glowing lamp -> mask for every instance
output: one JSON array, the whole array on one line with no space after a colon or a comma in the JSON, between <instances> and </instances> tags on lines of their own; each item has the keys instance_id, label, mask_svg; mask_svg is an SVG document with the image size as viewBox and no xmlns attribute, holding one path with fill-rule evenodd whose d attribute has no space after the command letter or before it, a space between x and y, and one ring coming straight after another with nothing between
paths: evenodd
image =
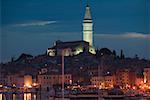
<instances>
[{"instance_id":1,"label":"glowing lamp","mask_svg":"<svg viewBox=\"0 0 150 100\"><path fill-rule=\"evenodd\" d=\"M32 76L28 75L27 75L25 76L24 77L24 86L30 88L32 87Z\"/></svg>"}]
</instances>

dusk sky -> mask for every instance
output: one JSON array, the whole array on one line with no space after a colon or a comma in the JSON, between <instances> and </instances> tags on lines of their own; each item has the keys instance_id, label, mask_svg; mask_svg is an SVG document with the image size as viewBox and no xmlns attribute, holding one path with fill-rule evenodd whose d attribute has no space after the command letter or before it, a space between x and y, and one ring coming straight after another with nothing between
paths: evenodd
<instances>
[{"instance_id":1,"label":"dusk sky","mask_svg":"<svg viewBox=\"0 0 150 100\"><path fill-rule=\"evenodd\" d=\"M0 61L9 61L13 57L17 58L21 53L25 53L30 54L35 56L41 54L45 53L47 48L51 47L56 40L69 41L82 40L82 23L85 11L86 0L1 0L1 26L0 57ZM134 57L135 54L138 54L140 58L146 58L150 59L150 0L89 0L94 26L94 44L95 48L101 48L106 47L112 50L116 50L118 55L120 53L120 49L124 49L124 54L128 57Z\"/></svg>"}]
</instances>

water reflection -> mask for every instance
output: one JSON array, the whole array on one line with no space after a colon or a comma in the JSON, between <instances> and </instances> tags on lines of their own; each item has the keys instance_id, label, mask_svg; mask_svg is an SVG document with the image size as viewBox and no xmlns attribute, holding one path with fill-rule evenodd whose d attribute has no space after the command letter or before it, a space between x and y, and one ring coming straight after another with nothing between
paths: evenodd
<instances>
[{"instance_id":1,"label":"water reflection","mask_svg":"<svg viewBox=\"0 0 150 100\"><path fill-rule=\"evenodd\" d=\"M2 100L2 94L0 94L0 100Z\"/></svg>"},{"instance_id":2,"label":"water reflection","mask_svg":"<svg viewBox=\"0 0 150 100\"><path fill-rule=\"evenodd\" d=\"M24 100L31 100L31 93L24 93Z\"/></svg>"},{"instance_id":3,"label":"water reflection","mask_svg":"<svg viewBox=\"0 0 150 100\"><path fill-rule=\"evenodd\" d=\"M28 93L17 93L19 94L15 93L0 93L0 100L37 100L38 99L36 94L32 93L34 94Z\"/></svg>"},{"instance_id":4,"label":"water reflection","mask_svg":"<svg viewBox=\"0 0 150 100\"><path fill-rule=\"evenodd\" d=\"M50 94L44 93L40 94L36 93L14 93L16 94L12 93L3 93L5 94L0 93L0 100L58 100L58 98L52 98L48 95ZM136 100L150 100L148 98L144 97L145 98L141 97L137 97L133 98L132 96L132 99L133 100L133 99ZM130 96L129 98L128 96L125 100L131 100ZM73 99L76 100L83 100L81 98L79 99ZM110 99L112 100L116 100L116 99ZM90 100L95 100L96 99L92 99ZM104 99L99 99L102 100L106 100ZM69 100L71 99L67 99L65 100ZM122 99L118 99L117 100L121 100ZM87 99L89 100L91 99Z\"/></svg>"},{"instance_id":5,"label":"water reflection","mask_svg":"<svg viewBox=\"0 0 150 100\"><path fill-rule=\"evenodd\" d=\"M36 94L33 95L33 100L36 100Z\"/></svg>"},{"instance_id":6,"label":"water reflection","mask_svg":"<svg viewBox=\"0 0 150 100\"><path fill-rule=\"evenodd\" d=\"M13 94L13 100L16 100L16 94Z\"/></svg>"}]
</instances>

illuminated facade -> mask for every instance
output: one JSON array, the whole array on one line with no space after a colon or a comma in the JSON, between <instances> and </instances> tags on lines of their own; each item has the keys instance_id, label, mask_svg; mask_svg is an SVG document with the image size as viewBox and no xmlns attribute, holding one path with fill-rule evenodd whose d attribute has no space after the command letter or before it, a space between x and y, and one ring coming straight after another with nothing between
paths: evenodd
<instances>
[{"instance_id":1,"label":"illuminated facade","mask_svg":"<svg viewBox=\"0 0 150 100\"><path fill-rule=\"evenodd\" d=\"M89 5L87 5L86 8L85 14L83 22L83 40L90 43L89 44L91 47L93 44L93 24L91 14Z\"/></svg>"},{"instance_id":2,"label":"illuminated facade","mask_svg":"<svg viewBox=\"0 0 150 100\"><path fill-rule=\"evenodd\" d=\"M141 77L136 77L136 81L135 82L136 86L139 86L144 83L144 78L140 76Z\"/></svg>"},{"instance_id":3,"label":"illuminated facade","mask_svg":"<svg viewBox=\"0 0 150 100\"><path fill-rule=\"evenodd\" d=\"M39 74L37 78L38 78L38 83L43 87L41 88L45 89L53 87L53 85L61 84L62 82L62 75L60 74L55 74L47 73L45 74ZM65 74L64 77L64 83L67 84L72 84L72 78L71 74Z\"/></svg>"},{"instance_id":4,"label":"illuminated facade","mask_svg":"<svg viewBox=\"0 0 150 100\"><path fill-rule=\"evenodd\" d=\"M85 14L83 22L83 40L81 41L77 41L63 42L58 40L57 42L56 40L56 42L52 48L48 48L47 51L47 55L52 56L57 56L62 54L62 49L64 53L64 56L71 56L80 54L80 53L85 51L86 49L86 51L91 53L92 54L96 54L96 52L94 48L93 47L93 24L91 14L89 5L86 6Z\"/></svg>"},{"instance_id":5,"label":"illuminated facade","mask_svg":"<svg viewBox=\"0 0 150 100\"><path fill-rule=\"evenodd\" d=\"M135 72L128 69L118 69L116 72L116 85L120 86L126 88L124 87L130 86L134 86L136 83L136 73Z\"/></svg>"},{"instance_id":6,"label":"illuminated facade","mask_svg":"<svg viewBox=\"0 0 150 100\"><path fill-rule=\"evenodd\" d=\"M7 75L6 84L9 86L21 87L25 86L26 87L31 87L32 85L32 80L33 82L32 76L28 75L22 76L24 75L14 74L9 74L11 75Z\"/></svg>"},{"instance_id":7,"label":"illuminated facade","mask_svg":"<svg viewBox=\"0 0 150 100\"><path fill-rule=\"evenodd\" d=\"M31 87L32 85L32 76L28 75L25 75L24 78L24 86L27 87Z\"/></svg>"},{"instance_id":8,"label":"illuminated facade","mask_svg":"<svg viewBox=\"0 0 150 100\"><path fill-rule=\"evenodd\" d=\"M144 68L144 83L146 83L150 84L150 68Z\"/></svg>"},{"instance_id":9,"label":"illuminated facade","mask_svg":"<svg viewBox=\"0 0 150 100\"><path fill-rule=\"evenodd\" d=\"M5 83L5 76L3 72L1 71L1 67L0 69L0 85L4 85Z\"/></svg>"},{"instance_id":10,"label":"illuminated facade","mask_svg":"<svg viewBox=\"0 0 150 100\"><path fill-rule=\"evenodd\" d=\"M100 88L105 88L105 84L104 86L105 81L103 76L98 76L100 77L96 76L94 77L92 77L91 80L90 80L92 85Z\"/></svg>"},{"instance_id":11,"label":"illuminated facade","mask_svg":"<svg viewBox=\"0 0 150 100\"><path fill-rule=\"evenodd\" d=\"M113 87L115 83L115 76L95 76L90 79L92 80L90 80L92 85L97 87L105 89L112 88L113 88Z\"/></svg>"},{"instance_id":12,"label":"illuminated facade","mask_svg":"<svg viewBox=\"0 0 150 100\"><path fill-rule=\"evenodd\" d=\"M64 56L70 56L77 55L85 51L86 52L88 52L89 50L89 43L85 41L72 41L68 42L56 41L55 45L51 48L48 48L47 53L49 56L58 56L62 55L62 51L63 49ZM93 53L94 51L93 49L93 51L91 50Z\"/></svg>"}]
</instances>

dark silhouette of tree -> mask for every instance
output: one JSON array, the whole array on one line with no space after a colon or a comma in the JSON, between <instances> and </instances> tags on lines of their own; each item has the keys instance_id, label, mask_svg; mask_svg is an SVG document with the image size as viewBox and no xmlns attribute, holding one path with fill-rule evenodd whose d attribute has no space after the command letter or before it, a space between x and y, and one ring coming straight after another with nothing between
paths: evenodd
<instances>
[{"instance_id":1,"label":"dark silhouette of tree","mask_svg":"<svg viewBox=\"0 0 150 100\"><path fill-rule=\"evenodd\" d=\"M121 50L120 58L123 59L125 58L125 56L122 49Z\"/></svg>"},{"instance_id":2,"label":"dark silhouette of tree","mask_svg":"<svg viewBox=\"0 0 150 100\"><path fill-rule=\"evenodd\" d=\"M116 52L117 51L113 50L113 54L116 58Z\"/></svg>"}]
</instances>

